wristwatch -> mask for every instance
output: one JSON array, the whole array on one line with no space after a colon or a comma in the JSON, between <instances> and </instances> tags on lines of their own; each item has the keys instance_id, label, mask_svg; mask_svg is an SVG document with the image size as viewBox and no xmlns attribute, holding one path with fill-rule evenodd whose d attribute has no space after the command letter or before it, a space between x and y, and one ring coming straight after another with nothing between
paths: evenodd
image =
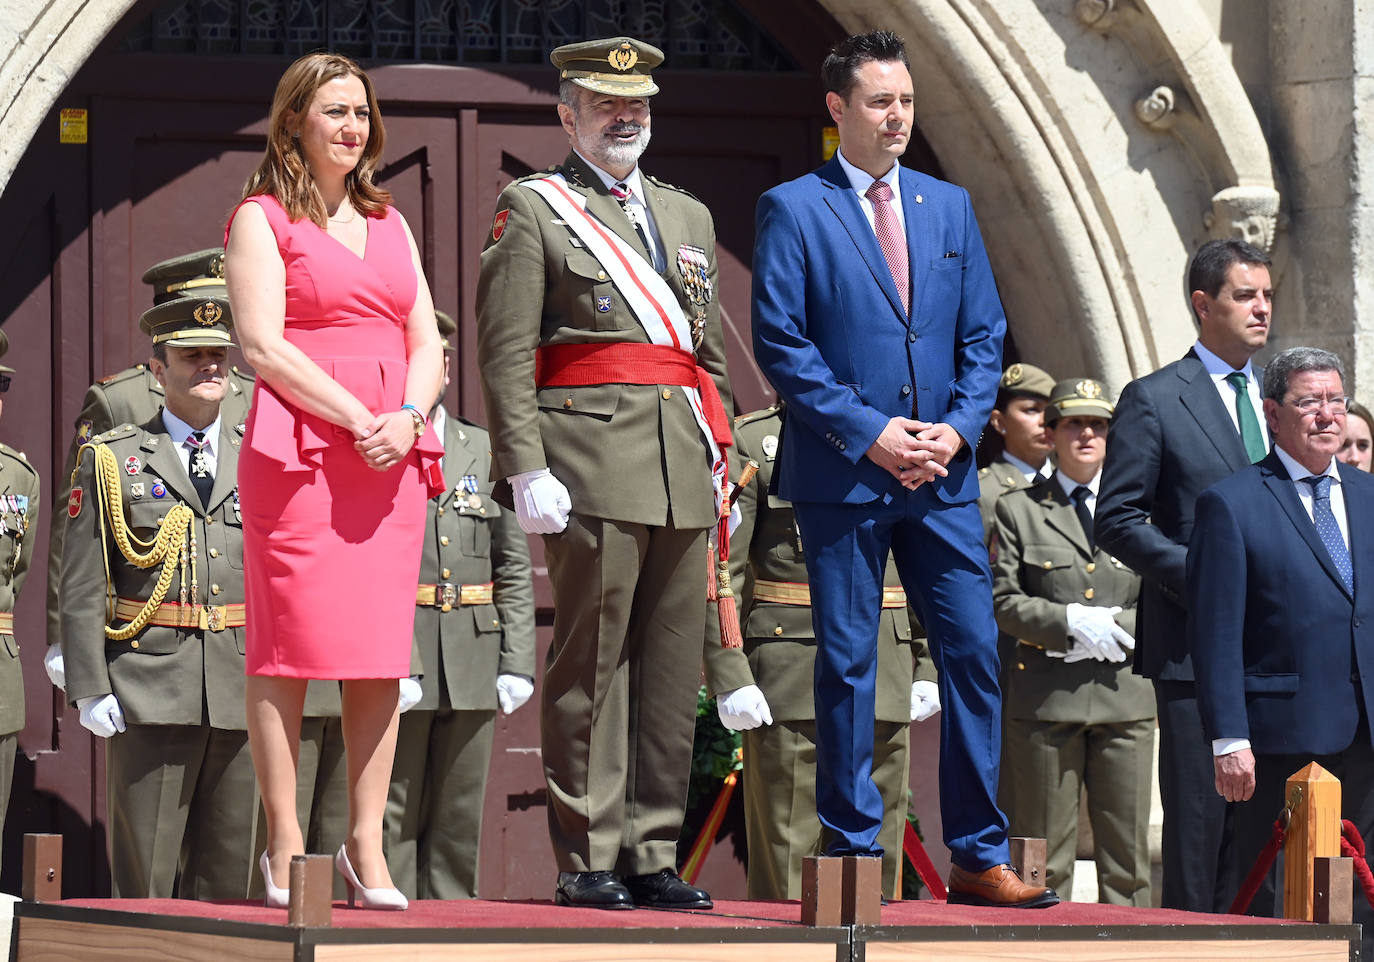
<instances>
[{"instance_id":1,"label":"wristwatch","mask_svg":"<svg viewBox=\"0 0 1374 962\"><path fill-rule=\"evenodd\" d=\"M410 405L406 405L402 408L409 413L412 419L415 437L418 439L423 436L427 428L428 424L426 417L415 407Z\"/></svg>"}]
</instances>

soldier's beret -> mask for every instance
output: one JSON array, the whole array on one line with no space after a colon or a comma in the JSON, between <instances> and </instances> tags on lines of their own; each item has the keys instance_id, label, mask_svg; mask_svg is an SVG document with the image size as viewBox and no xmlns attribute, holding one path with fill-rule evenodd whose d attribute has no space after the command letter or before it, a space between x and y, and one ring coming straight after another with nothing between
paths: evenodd
<instances>
[{"instance_id":1,"label":"soldier's beret","mask_svg":"<svg viewBox=\"0 0 1374 962\"><path fill-rule=\"evenodd\" d=\"M220 248L211 248L177 256L160 262L147 269L142 276L142 281L154 288L154 304L158 305L180 296L225 296L224 265L224 250Z\"/></svg>"},{"instance_id":2,"label":"soldier's beret","mask_svg":"<svg viewBox=\"0 0 1374 962\"><path fill-rule=\"evenodd\" d=\"M178 347L220 346L235 347L231 339L232 320L229 300L223 296L203 297L178 297L149 309L140 317L140 327L144 333L150 335L155 345L163 343Z\"/></svg>"},{"instance_id":3,"label":"soldier's beret","mask_svg":"<svg viewBox=\"0 0 1374 962\"><path fill-rule=\"evenodd\" d=\"M1060 381L1054 385L1049 404L1045 412L1045 419L1048 424L1066 416L1082 416L1110 418L1114 415L1114 406L1102 382L1089 378L1077 378Z\"/></svg>"},{"instance_id":4,"label":"soldier's beret","mask_svg":"<svg viewBox=\"0 0 1374 962\"><path fill-rule=\"evenodd\" d=\"M1018 362L1011 365L1004 371L998 385L1004 390L1019 394L1031 395L1048 400L1055 385L1054 379L1042 369L1033 365Z\"/></svg>"},{"instance_id":5,"label":"soldier's beret","mask_svg":"<svg viewBox=\"0 0 1374 962\"><path fill-rule=\"evenodd\" d=\"M665 54L655 46L627 37L616 37L568 44L555 48L550 55L551 62L559 71L560 80L569 80L587 89L614 96L633 97L647 97L657 93L659 89L651 76L652 69L663 62Z\"/></svg>"}]
</instances>

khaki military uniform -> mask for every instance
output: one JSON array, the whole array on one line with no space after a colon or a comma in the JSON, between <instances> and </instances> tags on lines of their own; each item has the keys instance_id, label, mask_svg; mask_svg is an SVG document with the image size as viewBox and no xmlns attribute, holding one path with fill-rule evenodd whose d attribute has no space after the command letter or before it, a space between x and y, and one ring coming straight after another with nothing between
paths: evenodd
<instances>
[{"instance_id":1,"label":"khaki military uniform","mask_svg":"<svg viewBox=\"0 0 1374 962\"><path fill-rule=\"evenodd\" d=\"M20 452L0 443L0 642L3 646L0 656L0 829L3 825L12 786L19 733L25 722L24 688L18 642L14 633L13 614L16 600L28 574L35 543L40 493L40 481L36 470Z\"/></svg>"},{"instance_id":2,"label":"khaki military uniform","mask_svg":"<svg viewBox=\"0 0 1374 962\"><path fill-rule=\"evenodd\" d=\"M649 341L607 274L544 200L516 182L503 190L482 260L477 296L479 365L491 432L494 479L547 467L570 491L572 514L564 532L544 538L556 615L541 696L542 755L549 792L550 833L559 871L613 870L631 876L673 867L689 778L699 666L698 628L706 586L706 529L716 521L710 455L683 389L675 385L602 384L582 387L535 387L535 349L555 344ZM695 197L641 173L643 191L666 262L663 277L704 336L696 355L731 410L718 312L714 228L709 212ZM573 153L559 169L596 219L637 249L640 242L624 213L595 173ZM681 261L698 250L711 293L705 303L695 305Z\"/></svg>"},{"instance_id":3,"label":"khaki military uniform","mask_svg":"<svg viewBox=\"0 0 1374 962\"><path fill-rule=\"evenodd\" d=\"M113 693L122 706L128 730L106 740L109 847L115 897L243 898L248 895L263 841L256 834L258 800L245 728L242 533L235 482L241 429L222 418L210 504L204 509L159 414L140 426L126 425L98 437L82 454L69 499L61 588L63 603L60 622L69 701ZM174 539L173 551L195 539L195 578L188 566L175 565L165 598L149 623L126 640L106 639L105 626L125 627L151 596L163 567L138 568L125 559L108 513L104 519L107 536L102 538L101 500L96 489L96 449L102 445L114 455L121 508L134 546L153 541L173 508L186 505L193 515L187 535Z\"/></svg>"},{"instance_id":4,"label":"khaki military uniform","mask_svg":"<svg viewBox=\"0 0 1374 962\"><path fill-rule=\"evenodd\" d=\"M723 649L714 633L714 608L709 616L705 655L708 688L713 695L756 683L769 704L774 724L743 732L743 787L749 856L748 895L750 899L800 899L802 856L817 854L820 832L815 799L814 662L816 645L809 606L804 597L808 580L801 541L789 502L768 493L782 420L780 406L736 418L732 481L748 458L758 461L759 473L736 497L742 520L731 538L730 568L740 608L744 649ZM885 609L879 623L877 697L873 776L884 802L883 826L878 840L883 849L883 891L899 897L903 833L906 819L909 760L910 691L914 678L936 679L924 642L918 641L920 667L913 673L913 631L895 566L889 561L885 583ZM766 600L792 595L791 601Z\"/></svg>"},{"instance_id":5,"label":"khaki military uniform","mask_svg":"<svg viewBox=\"0 0 1374 962\"><path fill-rule=\"evenodd\" d=\"M498 674L533 676L535 635L532 572L528 544L512 513L491 501L489 438L484 429L446 414L443 426L445 493L429 502L415 621L415 648L422 666L422 699L401 717L386 819L387 859L394 883L408 898L435 899L474 898L477 892L482 813L494 734Z\"/></svg>"},{"instance_id":6,"label":"khaki military uniform","mask_svg":"<svg viewBox=\"0 0 1374 962\"><path fill-rule=\"evenodd\" d=\"M1008 812L1012 834L1048 838L1048 883L1066 896L1072 888L1080 792L1086 786L1102 902L1144 906L1151 904L1148 829L1155 707L1150 681L1133 673L1131 659L1115 664L1088 659L1067 664L1045 652L1068 650L1067 603L1123 608L1114 620L1134 636L1139 577L1101 549L1091 551L1072 504L1056 477L999 499L995 516L994 601L999 628L1020 639L1003 694L1007 749L1015 808Z\"/></svg>"},{"instance_id":7,"label":"khaki military uniform","mask_svg":"<svg viewBox=\"0 0 1374 962\"><path fill-rule=\"evenodd\" d=\"M984 530L985 541L991 537L996 501L1004 494L1030 487L1033 482L1027 481L1024 475L1018 468L1006 461L1000 459L992 462L978 472L980 492L978 502Z\"/></svg>"}]
</instances>

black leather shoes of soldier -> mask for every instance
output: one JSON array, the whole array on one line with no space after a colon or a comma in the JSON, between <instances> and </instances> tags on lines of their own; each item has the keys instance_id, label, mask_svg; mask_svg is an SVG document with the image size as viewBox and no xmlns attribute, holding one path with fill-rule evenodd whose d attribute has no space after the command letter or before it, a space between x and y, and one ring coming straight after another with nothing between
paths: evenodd
<instances>
[{"instance_id":1,"label":"black leather shoes of soldier","mask_svg":"<svg viewBox=\"0 0 1374 962\"><path fill-rule=\"evenodd\" d=\"M634 909L634 902L630 892L611 871L590 871L586 872L559 872L554 902L559 905L609 909Z\"/></svg>"},{"instance_id":2,"label":"black leather shoes of soldier","mask_svg":"<svg viewBox=\"0 0 1374 962\"><path fill-rule=\"evenodd\" d=\"M666 869L656 873L646 875L626 876L624 883L636 906L651 908L686 909L713 909L713 902L709 893L688 884L675 873Z\"/></svg>"}]
</instances>

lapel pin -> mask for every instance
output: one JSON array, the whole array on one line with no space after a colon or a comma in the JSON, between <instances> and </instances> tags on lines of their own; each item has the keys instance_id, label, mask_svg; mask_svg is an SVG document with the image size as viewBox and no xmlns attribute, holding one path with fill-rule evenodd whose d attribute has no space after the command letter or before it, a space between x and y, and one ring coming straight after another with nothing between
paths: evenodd
<instances>
[{"instance_id":1,"label":"lapel pin","mask_svg":"<svg viewBox=\"0 0 1374 962\"><path fill-rule=\"evenodd\" d=\"M915 196L915 200L917 204L923 204L923 197L920 193Z\"/></svg>"}]
</instances>

